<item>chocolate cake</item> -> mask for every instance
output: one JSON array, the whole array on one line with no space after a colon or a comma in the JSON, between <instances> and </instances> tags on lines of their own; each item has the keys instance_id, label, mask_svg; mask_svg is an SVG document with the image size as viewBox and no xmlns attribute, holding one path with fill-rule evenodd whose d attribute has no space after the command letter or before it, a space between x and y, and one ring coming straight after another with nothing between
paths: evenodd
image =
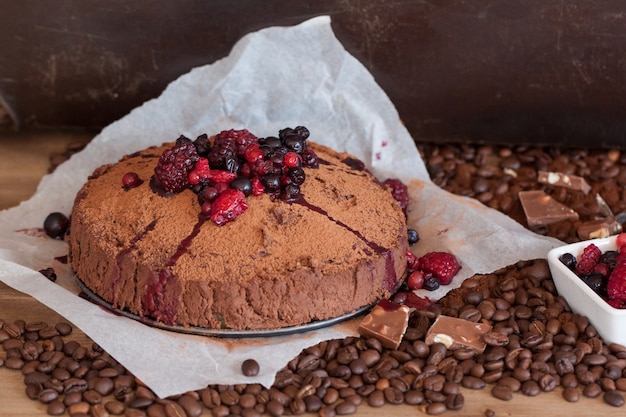
<instances>
[{"instance_id":1,"label":"chocolate cake","mask_svg":"<svg viewBox=\"0 0 626 417\"><path fill-rule=\"evenodd\" d=\"M356 158L304 140L293 146L299 156L290 163L300 171L282 168L282 173L296 171L303 177L299 180L281 174L281 187L291 192L271 191L271 182L264 176L254 174L256 168L272 158L264 140L253 136L258 144L238 153L247 155L238 171L250 173L252 189L243 187L246 195L230 213L230 205L217 214L218 201L208 196L206 179L193 178L193 163L182 179L183 187L177 191L161 171L168 171L167 158L175 159L172 149L188 147L191 141L185 138L126 156L118 163L102 166L95 171L77 195L72 213L69 237L70 264L86 287L116 308L170 325L191 326L213 329L262 330L294 326L344 315L391 294L401 283L406 267L407 233L405 214L386 186L375 179ZM198 155L190 147L192 163L202 158L202 145L225 154L215 137L201 136L194 142ZM206 157L213 171L204 177L227 175L226 162L209 153ZM237 187L207 182L222 193L243 196ZM228 131L221 134L236 137L243 131ZM266 153L264 157L253 155L257 148Z\"/></svg>"}]
</instances>

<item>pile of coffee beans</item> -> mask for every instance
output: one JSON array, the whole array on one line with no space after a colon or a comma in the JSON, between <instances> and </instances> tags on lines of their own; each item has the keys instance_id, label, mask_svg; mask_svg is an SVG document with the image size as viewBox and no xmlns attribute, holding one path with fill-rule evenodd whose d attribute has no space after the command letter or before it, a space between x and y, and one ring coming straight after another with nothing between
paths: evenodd
<instances>
[{"instance_id":1,"label":"pile of coffee beans","mask_svg":"<svg viewBox=\"0 0 626 417\"><path fill-rule=\"evenodd\" d=\"M434 415L463 408L465 400L461 389L489 389L493 397L507 402L515 395L534 396L561 388L564 401L574 402L583 397L601 397L611 406L623 406L626 387L626 346L605 344L585 317L571 312L566 301L557 295L547 264L543 259L519 263L491 274L469 278L463 285L426 310L418 311L412 316L404 339L397 350L384 348L376 338L351 338L325 341L306 349L278 373L274 385L267 389L258 384L214 385L171 398L160 399L97 345L86 347L66 338L72 329L66 322L51 326L46 323L0 322L0 342L5 353L0 365L23 373L26 396L46 404L49 415L92 416L121 415L129 416L177 416L198 417L208 408L215 417L301 414L307 412L325 417L354 414L362 403L375 407L392 404L410 404L429 414ZM482 354L469 350L449 350L442 344L427 345L423 340L428 329L439 314L490 323L494 329L484 337L488 347Z\"/></svg>"},{"instance_id":2,"label":"pile of coffee beans","mask_svg":"<svg viewBox=\"0 0 626 417\"><path fill-rule=\"evenodd\" d=\"M568 243L579 241L576 231L581 224L602 215L595 198L596 193L604 199L615 215L626 211L626 153L618 150L567 149L547 147L533 147L521 146L513 147L485 145L417 143L419 149L433 182L451 193L475 198L490 207L505 213L523 225L528 226L518 195L519 191L534 190L543 190L557 201L575 210L580 216L579 221L563 221L535 230L539 233L555 237ZM538 183L537 176L539 171L558 172L583 177L593 189L588 193Z\"/></svg>"}]
</instances>

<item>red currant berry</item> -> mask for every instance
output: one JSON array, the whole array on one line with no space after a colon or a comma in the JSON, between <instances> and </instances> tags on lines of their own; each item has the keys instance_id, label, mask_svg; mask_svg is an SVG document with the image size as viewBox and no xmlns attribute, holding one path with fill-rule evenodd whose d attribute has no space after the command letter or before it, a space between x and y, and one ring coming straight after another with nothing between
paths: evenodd
<instances>
[{"instance_id":1,"label":"red currant berry","mask_svg":"<svg viewBox=\"0 0 626 417\"><path fill-rule=\"evenodd\" d=\"M299 167L301 164L301 156L294 152L287 152L284 156L284 164L285 166L294 168L295 167Z\"/></svg>"},{"instance_id":2,"label":"red currant berry","mask_svg":"<svg viewBox=\"0 0 626 417\"><path fill-rule=\"evenodd\" d=\"M127 189L133 188L139 185L140 183L139 175L134 172L129 172L123 175L122 181L123 187Z\"/></svg>"},{"instance_id":3,"label":"red currant berry","mask_svg":"<svg viewBox=\"0 0 626 417\"><path fill-rule=\"evenodd\" d=\"M407 282L408 287L412 290L422 289L424 282L424 274L420 271L413 271L409 276Z\"/></svg>"}]
</instances>

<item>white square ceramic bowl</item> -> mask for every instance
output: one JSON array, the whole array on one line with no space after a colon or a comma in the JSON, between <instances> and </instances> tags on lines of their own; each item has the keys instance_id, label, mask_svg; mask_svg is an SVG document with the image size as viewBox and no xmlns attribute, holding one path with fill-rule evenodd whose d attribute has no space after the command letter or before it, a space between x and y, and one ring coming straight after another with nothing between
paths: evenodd
<instances>
[{"instance_id":1,"label":"white square ceramic bowl","mask_svg":"<svg viewBox=\"0 0 626 417\"><path fill-rule=\"evenodd\" d=\"M626 346L626 309L617 309L612 307L592 290L573 272L558 259L562 254L570 253L578 259L584 248L593 242L602 252L616 249L616 235L611 237L588 240L555 248L548 253L548 260L553 279L559 294L565 298L573 311L586 316L606 343L617 343Z\"/></svg>"}]
</instances>

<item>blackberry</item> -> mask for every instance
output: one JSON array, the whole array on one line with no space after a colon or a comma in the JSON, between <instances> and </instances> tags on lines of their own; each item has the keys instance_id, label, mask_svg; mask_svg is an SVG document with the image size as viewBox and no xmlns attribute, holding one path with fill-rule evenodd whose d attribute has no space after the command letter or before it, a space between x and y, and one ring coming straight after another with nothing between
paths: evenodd
<instances>
[{"instance_id":1,"label":"blackberry","mask_svg":"<svg viewBox=\"0 0 626 417\"><path fill-rule=\"evenodd\" d=\"M210 151L211 150L210 141L210 140L207 134L203 134L199 136L198 136L194 142L193 142L197 152L199 156L205 157Z\"/></svg>"},{"instance_id":2,"label":"blackberry","mask_svg":"<svg viewBox=\"0 0 626 417\"><path fill-rule=\"evenodd\" d=\"M177 193L183 190L189 185L188 180L188 175L193 169L199 157L193 142L184 136L180 136L173 147L164 151L160 158L154 171L154 177L161 185L164 190L168 192Z\"/></svg>"}]
</instances>

